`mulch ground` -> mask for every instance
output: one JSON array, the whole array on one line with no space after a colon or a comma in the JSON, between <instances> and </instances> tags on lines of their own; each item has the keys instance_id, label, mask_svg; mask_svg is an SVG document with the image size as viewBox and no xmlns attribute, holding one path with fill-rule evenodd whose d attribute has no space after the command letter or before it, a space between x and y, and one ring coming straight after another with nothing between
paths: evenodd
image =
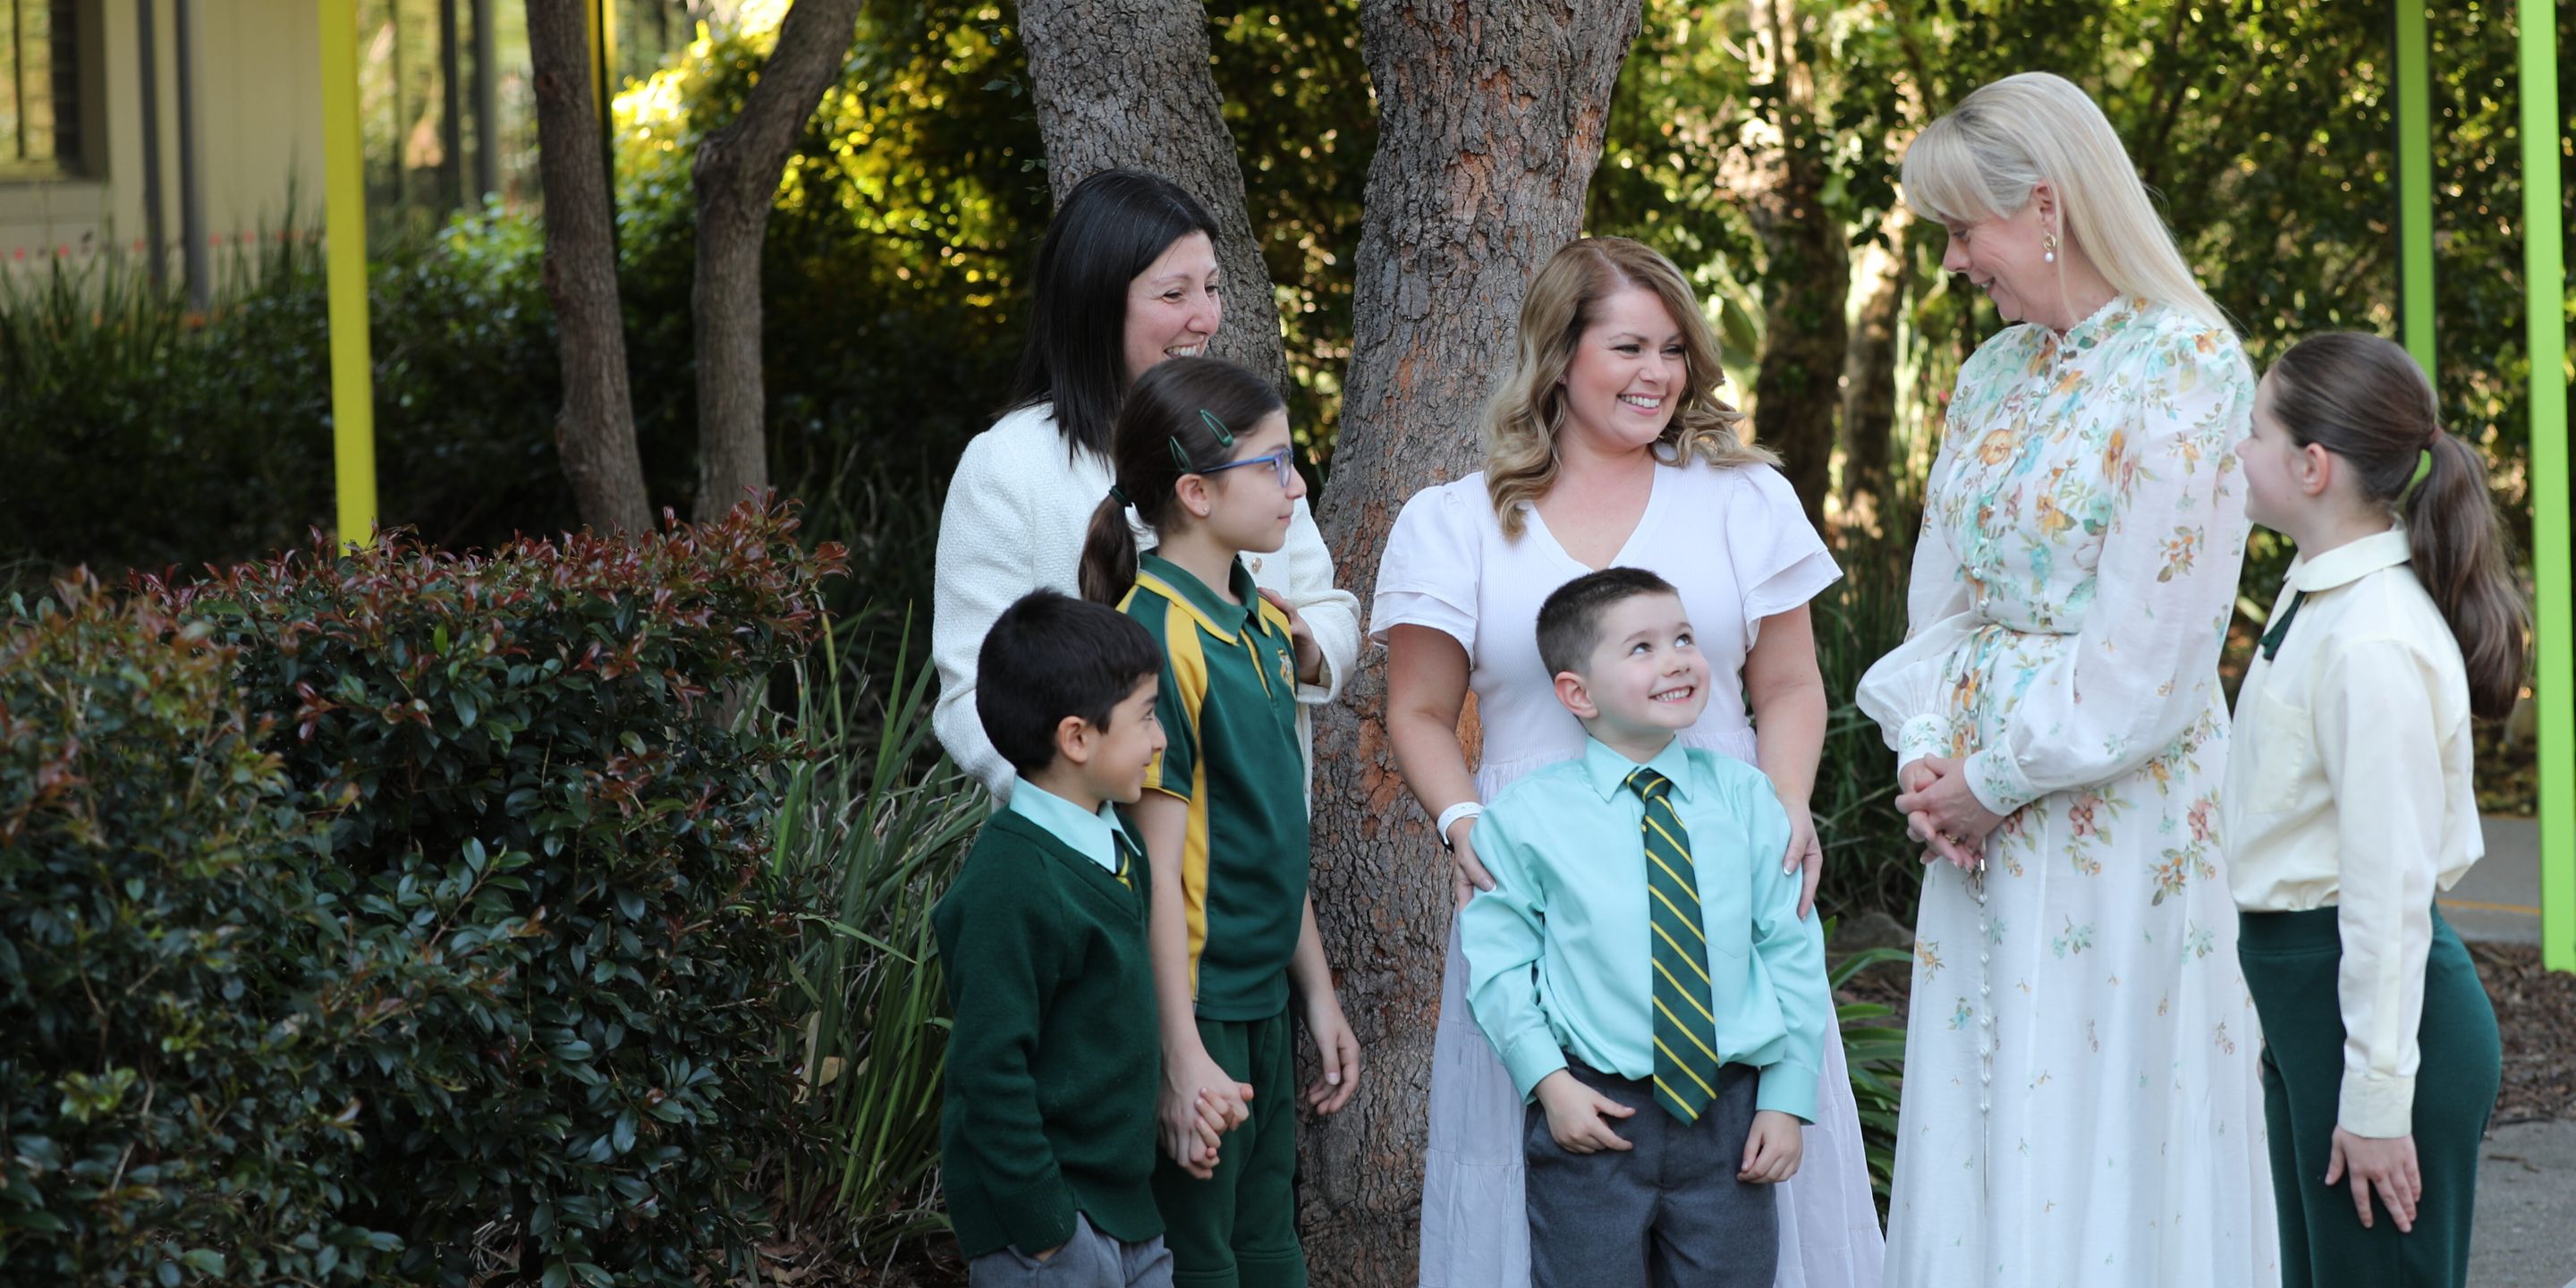
<instances>
[{"instance_id":1,"label":"mulch ground","mask_svg":"<svg viewBox=\"0 0 2576 1288\"><path fill-rule=\"evenodd\" d=\"M2537 946L2500 944L2470 944L2470 952L2495 1009L2503 1048L2503 1084L2492 1122L2499 1126L2522 1122L2576 1118L2576 974L2542 970ZM1842 991L1842 1000L1880 1002L1897 1012L1886 1024L1903 1027L1910 973L1901 965L1888 965L1867 972Z\"/></svg>"}]
</instances>

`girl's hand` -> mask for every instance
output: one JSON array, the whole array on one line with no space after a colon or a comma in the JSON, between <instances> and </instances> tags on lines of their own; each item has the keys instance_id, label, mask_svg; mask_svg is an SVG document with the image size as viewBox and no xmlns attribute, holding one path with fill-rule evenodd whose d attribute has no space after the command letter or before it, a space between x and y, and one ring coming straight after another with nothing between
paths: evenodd
<instances>
[{"instance_id":1,"label":"girl's hand","mask_svg":"<svg viewBox=\"0 0 2576 1288\"><path fill-rule=\"evenodd\" d=\"M1551 1136L1567 1152L1580 1155L1606 1150L1627 1151L1634 1145L1614 1131L1606 1119L1624 1119L1635 1115L1636 1109L1603 1096L1562 1068L1546 1076L1534 1090L1547 1118Z\"/></svg>"},{"instance_id":2,"label":"girl's hand","mask_svg":"<svg viewBox=\"0 0 2576 1288\"><path fill-rule=\"evenodd\" d=\"M1301 684L1316 685L1322 684L1324 659L1311 628L1293 605L1276 591L1264 588L1259 591L1262 598L1281 610L1289 619L1298 678Z\"/></svg>"},{"instance_id":3,"label":"girl's hand","mask_svg":"<svg viewBox=\"0 0 2576 1288\"><path fill-rule=\"evenodd\" d=\"M2332 1188L2348 1172L2360 1224L2367 1230L2373 1226L2372 1192L2376 1191L2401 1233L2410 1233L2423 1187L2411 1134L2392 1138L2359 1137L2338 1126L2332 1132L2330 1160L2323 1183Z\"/></svg>"},{"instance_id":4,"label":"girl's hand","mask_svg":"<svg viewBox=\"0 0 2576 1288\"><path fill-rule=\"evenodd\" d=\"M1823 853L1807 802L1782 796L1780 801L1790 820L1790 839L1783 857L1783 875L1794 871L1803 873L1797 917L1804 920L1812 911L1820 882Z\"/></svg>"},{"instance_id":5,"label":"girl's hand","mask_svg":"<svg viewBox=\"0 0 2576 1288\"><path fill-rule=\"evenodd\" d=\"M1495 883L1476 856L1471 839L1476 816L1471 815L1453 822L1450 829L1451 845L1449 855L1453 870L1455 908L1463 909L1476 892L1494 890Z\"/></svg>"},{"instance_id":6,"label":"girl's hand","mask_svg":"<svg viewBox=\"0 0 2576 1288\"><path fill-rule=\"evenodd\" d=\"M1354 1094L1358 1083L1360 1066L1360 1046L1347 1023L1336 996L1327 989L1306 998L1306 1025L1318 1051L1321 1068L1319 1079L1306 1093L1307 1105L1318 1114L1329 1115L1338 1112Z\"/></svg>"},{"instance_id":7,"label":"girl's hand","mask_svg":"<svg viewBox=\"0 0 2576 1288\"><path fill-rule=\"evenodd\" d=\"M1158 1121L1162 1147L1173 1161L1199 1179L1212 1178L1216 1156L1202 1135L1202 1118L1221 1132L1234 1129L1248 1119L1253 1087L1235 1081L1193 1041L1188 1052L1166 1049Z\"/></svg>"},{"instance_id":8,"label":"girl's hand","mask_svg":"<svg viewBox=\"0 0 2576 1288\"><path fill-rule=\"evenodd\" d=\"M1899 771L1902 790L1894 803L1908 818L1909 834L1931 847L1932 852L1967 871L1979 867L1984 839L2004 820L1986 808L1967 787L1960 759L1929 757L1908 764Z\"/></svg>"}]
</instances>

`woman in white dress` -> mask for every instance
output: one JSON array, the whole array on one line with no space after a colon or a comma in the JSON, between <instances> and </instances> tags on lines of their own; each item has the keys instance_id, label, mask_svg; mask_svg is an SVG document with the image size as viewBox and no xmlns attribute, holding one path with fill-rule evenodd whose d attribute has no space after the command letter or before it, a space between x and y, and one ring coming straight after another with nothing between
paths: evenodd
<instances>
[{"instance_id":1,"label":"woman in white dress","mask_svg":"<svg viewBox=\"0 0 2576 1288\"><path fill-rule=\"evenodd\" d=\"M2278 1281L2257 1063L2260 1037L2235 953L2236 923L2216 825L2230 726L2217 671L2249 527L2234 446L2248 432L2254 380L2236 339L2177 253L2107 120L2078 87L2035 72L1983 87L1919 135L1904 160L1905 200L1949 231L1945 267L1986 291L2012 327L1984 344L1960 370L1914 556L1908 642L1869 670L1858 698L1899 752L1900 807L1927 846L1889 1229L1889 1286L1976 1285L2242 1286Z\"/></svg>"},{"instance_id":2,"label":"woman in white dress","mask_svg":"<svg viewBox=\"0 0 2576 1288\"><path fill-rule=\"evenodd\" d=\"M1715 341L1678 269L1635 241L1596 237L1566 246L1539 272L1521 309L1518 367L1489 410L1487 470L1413 496L1394 523L1377 581L1370 631L1389 646L1388 730L1404 781L1450 844L1460 904L1473 886L1491 888L1470 840L1473 810L1527 770L1580 755L1585 732L1557 700L1536 643L1536 610L1549 591L1581 574L1615 564L1652 569L1678 586L1714 675L1741 677L1741 697L1716 701L1682 739L1759 765L1772 779L1796 829L1783 867L1805 866L1807 913L1821 860L1807 806L1827 715L1806 602L1840 575L1769 454L1745 445L1734 430L1743 417L1715 397L1721 376ZM1522 1160L1523 1101L1464 1002L1466 974L1452 930L1436 1037L1422 1218L1421 1283L1426 1288L1526 1288L1530 1276ZM1840 1041L1828 1043L1816 1124L1806 1131L1804 1168L1779 1193L1782 1288L1876 1288L1882 1244ZM1472 773L1457 728L1468 692L1476 694L1482 753Z\"/></svg>"},{"instance_id":3,"label":"woman in white dress","mask_svg":"<svg viewBox=\"0 0 2576 1288\"><path fill-rule=\"evenodd\" d=\"M1009 411L968 445L949 484L936 541L932 654L943 684L934 711L934 732L953 760L998 796L1006 798L1015 774L985 737L974 702L978 650L999 613L1028 592L1045 587L1078 596L1077 570L1090 518L1110 490L1109 438L1118 403L1140 372L1172 356L1198 356L1218 328L1223 306L1213 241L1216 225L1200 203L1168 180L1141 171L1114 169L1091 175L1073 189L1049 226L1036 263L1034 307ZM1305 708L1330 701L1358 654L1357 598L1335 586L1330 556L1302 498L1280 551L1246 559L1259 587L1283 605L1296 624L1301 735L1307 728ZM1152 543L1151 530L1135 526L1140 547Z\"/></svg>"}]
</instances>

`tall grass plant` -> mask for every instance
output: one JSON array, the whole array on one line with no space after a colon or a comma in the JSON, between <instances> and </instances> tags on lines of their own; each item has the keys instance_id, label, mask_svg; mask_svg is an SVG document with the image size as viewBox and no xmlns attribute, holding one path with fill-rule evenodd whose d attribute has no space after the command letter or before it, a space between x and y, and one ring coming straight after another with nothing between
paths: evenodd
<instances>
[{"instance_id":1,"label":"tall grass plant","mask_svg":"<svg viewBox=\"0 0 2576 1288\"><path fill-rule=\"evenodd\" d=\"M782 1203L800 1218L844 1221L848 1246L869 1260L892 1256L905 1242L946 1230L937 1183L941 1094L950 1026L942 976L930 932L930 907L949 885L989 807L986 793L939 753L928 724L937 675L901 649L880 681L850 642L893 633L864 611L840 623L814 669L799 668L788 711L816 754L793 772L776 832L774 867L782 879L821 886L823 911L808 918L794 975L806 1009L794 1034L825 1131L824 1148L789 1170Z\"/></svg>"}]
</instances>

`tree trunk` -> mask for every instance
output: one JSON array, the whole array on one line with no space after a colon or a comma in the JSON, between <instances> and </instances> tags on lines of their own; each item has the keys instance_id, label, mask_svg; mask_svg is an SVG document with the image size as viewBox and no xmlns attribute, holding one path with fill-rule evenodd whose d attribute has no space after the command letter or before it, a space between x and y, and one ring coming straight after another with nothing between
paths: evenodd
<instances>
[{"instance_id":1,"label":"tree trunk","mask_svg":"<svg viewBox=\"0 0 2576 1288\"><path fill-rule=\"evenodd\" d=\"M543 277L556 314L564 400L555 425L559 455L585 525L604 531L647 531L652 523L634 428L619 301L608 177L595 107L583 0L527 0L527 33L533 66L546 249Z\"/></svg>"},{"instance_id":2,"label":"tree trunk","mask_svg":"<svg viewBox=\"0 0 2576 1288\"><path fill-rule=\"evenodd\" d=\"M1248 218L1237 146L1225 122L1212 73L1206 9L1200 0L1023 0L1018 10L1051 189L1058 204L1084 177L1122 165L1159 174L1196 196L1220 226L1216 250L1227 309L1209 352L1247 367L1287 394L1289 379L1272 283Z\"/></svg>"},{"instance_id":3,"label":"tree trunk","mask_svg":"<svg viewBox=\"0 0 2576 1288\"><path fill-rule=\"evenodd\" d=\"M1822 527L1846 346L1849 256L1843 228L1821 201L1829 171L1804 21L1795 0L1753 0L1755 75L1769 82L1768 119L1751 130L1758 169L1748 213L1767 253L1762 278L1765 319L1763 348L1754 391L1754 426L1761 442L1776 451L1811 521Z\"/></svg>"},{"instance_id":4,"label":"tree trunk","mask_svg":"<svg viewBox=\"0 0 2576 1288\"><path fill-rule=\"evenodd\" d=\"M1844 456L1843 504L1845 522L1873 535L1885 535L1890 503L1891 461L1896 418L1897 332L1904 295L1904 207L1892 208L1880 223L1881 239L1861 249L1857 264L1861 300L1845 358L1841 433Z\"/></svg>"},{"instance_id":5,"label":"tree trunk","mask_svg":"<svg viewBox=\"0 0 2576 1288\"><path fill-rule=\"evenodd\" d=\"M784 165L827 88L837 81L852 39L859 0L798 0L781 24L773 51L736 120L702 140L693 163L697 210L693 311L700 443L699 485L693 513L702 521L719 518L748 495L766 494L768 482L762 342L761 260L764 234Z\"/></svg>"},{"instance_id":6,"label":"tree trunk","mask_svg":"<svg viewBox=\"0 0 2576 1288\"><path fill-rule=\"evenodd\" d=\"M1363 230L1355 261L1354 343L1332 480L1319 517L1344 585L1366 603L1393 515L1417 489L1465 475L1478 467L1481 408L1513 359L1519 305L1538 266L1578 233L1619 67L1640 26L1640 0L1367 0L1360 15L1366 60L1379 96L1380 140L1368 179ZM1340 973L1343 1007L1368 1056L1362 1091L1340 1116L1313 1124L1302 1139L1301 1225L1318 1284L1395 1285L1415 1282L1428 1083L1450 909L1445 862L1393 766L1386 735L1383 654L1374 654L1345 687L1345 701L1317 710L1313 880L1322 938Z\"/></svg>"}]
</instances>

